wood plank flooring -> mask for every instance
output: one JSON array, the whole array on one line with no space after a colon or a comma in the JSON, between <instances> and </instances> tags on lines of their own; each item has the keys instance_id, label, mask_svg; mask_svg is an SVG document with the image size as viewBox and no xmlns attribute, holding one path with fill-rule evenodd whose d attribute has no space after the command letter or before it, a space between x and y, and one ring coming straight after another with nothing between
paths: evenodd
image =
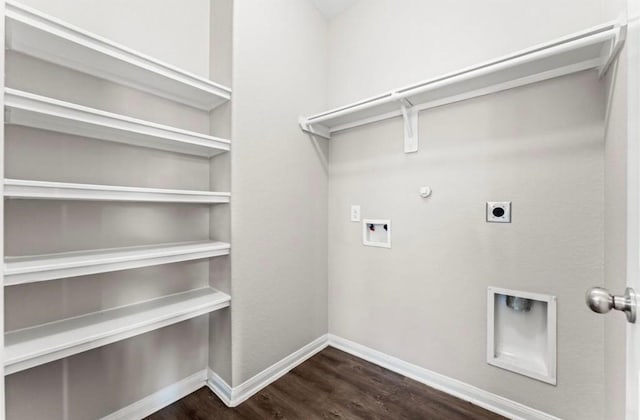
<instances>
[{"instance_id":1,"label":"wood plank flooring","mask_svg":"<svg viewBox=\"0 0 640 420\"><path fill-rule=\"evenodd\" d=\"M151 415L147 420L198 420L202 419L231 420L283 419L295 420L334 419L402 419L459 420L473 419L490 420L505 419L503 417L466 402L333 348L329 347L311 358L236 408L227 408L208 388L204 387L169 406Z\"/></svg>"}]
</instances>

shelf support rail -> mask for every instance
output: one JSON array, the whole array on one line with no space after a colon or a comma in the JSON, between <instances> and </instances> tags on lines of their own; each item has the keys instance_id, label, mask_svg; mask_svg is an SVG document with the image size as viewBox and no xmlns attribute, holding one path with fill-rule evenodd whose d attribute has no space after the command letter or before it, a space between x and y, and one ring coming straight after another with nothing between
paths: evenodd
<instances>
[{"instance_id":1,"label":"shelf support rail","mask_svg":"<svg viewBox=\"0 0 640 420\"><path fill-rule=\"evenodd\" d=\"M302 131L314 136L323 137L321 138L329 139L331 138L331 134L328 128L318 124L314 126L309 122L307 118L301 116L299 119L299 125Z\"/></svg>"},{"instance_id":2,"label":"shelf support rail","mask_svg":"<svg viewBox=\"0 0 640 420\"><path fill-rule=\"evenodd\" d=\"M608 23L581 33L572 35L545 45L541 45L417 84L383 94L340 108L309 117L300 117L299 124L303 131L311 135L330 139L332 133L391 118L402 117L404 122L404 142L405 154L418 151L418 112L435 107L497 92L589 69L595 69L602 78L619 55L624 45L627 31L627 19L620 19L614 23ZM491 82L476 89L430 101L427 94L457 84L471 83L494 74L506 73L512 69L516 70L516 77ZM528 73L521 70L531 63L534 70L542 64L542 68ZM571 57L572 51L578 51L577 57ZM391 110L396 103L400 109ZM549 63L555 61L560 61L554 66ZM570 57L566 59L562 59L566 53ZM599 49L591 48L599 45ZM375 113L378 108L382 111Z\"/></svg>"},{"instance_id":3,"label":"shelf support rail","mask_svg":"<svg viewBox=\"0 0 640 420\"><path fill-rule=\"evenodd\" d=\"M615 30L615 34L614 38L610 44L608 53L602 65L598 70L598 77L600 78L604 77L606 73L611 66L616 60L621 52L623 47L626 40L627 30L627 24L626 19L621 19L616 23Z\"/></svg>"}]
</instances>

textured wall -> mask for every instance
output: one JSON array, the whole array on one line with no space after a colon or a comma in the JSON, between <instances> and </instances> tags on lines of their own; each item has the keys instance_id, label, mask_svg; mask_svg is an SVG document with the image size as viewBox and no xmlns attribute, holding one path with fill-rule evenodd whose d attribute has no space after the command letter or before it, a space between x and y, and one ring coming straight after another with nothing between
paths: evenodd
<instances>
[{"instance_id":1,"label":"textured wall","mask_svg":"<svg viewBox=\"0 0 640 420\"><path fill-rule=\"evenodd\" d=\"M328 101L330 106L338 106L447 73L563 36L602 22L602 3L609 0L487 0L483 1L467 0L433 1L417 0L365 0L357 3L329 22Z\"/></svg>"},{"instance_id":2,"label":"textured wall","mask_svg":"<svg viewBox=\"0 0 640 420\"><path fill-rule=\"evenodd\" d=\"M326 144L315 145L297 126L298 117L325 106L326 82L326 22L309 1L276 0L267 2L256 0L236 0L234 4L232 133L233 147L231 167L233 196L231 207L233 246L232 258L233 384L237 385L327 332L327 193Z\"/></svg>"},{"instance_id":3,"label":"textured wall","mask_svg":"<svg viewBox=\"0 0 640 420\"><path fill-rule=\"evenodd\" d=\"M603 419L603 318L592 315L583 303L585 289L603 280L604 201L603 152L603 90L594 73L583 73L423 112L420 117L420 152L406 156L402 151L402 122L398 118L335 135L330 148L329 225L329 332L505 397L567 419ZM486 293L488 285L558 296L558 383L557 388L486 364ZM349 222L349 205L361 204L363 218L391 218L393 227L392 250L361 246L361 224ZM486 224L485 201L513 200L513 224ZM434 194L424 201L417 193L420 185L431 185Z\"/></svg>"},{"instance_id":4,"label":"textured wall","mask_svg":"<svg viewBox=\"0 0 640 420\"><path fill-rule=\"evenodd\" d=\"M330 144L329 229L329 331L435 371L567 419L599 419L604 417L604 320L589 313L583 303L584 289L603 282L604 258L604 86L591 73L572 76L422 112L420 119L420 152L414 155L402 154L402 123L398 118L337 134ZM604 12L604 1L466 1L441 2L375 0L359 2L329 23L328 105L338 106L488 60L595 25L616 16L615 11ZM489 285L558 295L558 387L553 387L485 364L486 320L485 295ZM393 219L393 250L365 248L361 245L361 226L349 222L349 205L361 204L363 217ZM513 225L489 225L484 222L484 202L491 200L513 200ZM435 193L426 201L416 194L421 185L431 185ZM452 301L465 309L451 310Z\"/></svg>"},{"instance_id":5,"label":"textured wall","mask_svg":"<svg viewBox=\"0 0 640 420\"><path fill-rule=\"evenodd\" d=\"M180 0L132 0L21 0L22 3L108 39L204 77L209 77L209 16L210 0L189 0L188 4Z\"/></svg>"},{"instance_id":6,"label":"textured wall","mask_svg":"<svg viewBox=\"0 0 640 420\"><path fill-rule=\"evenodd\" d=\"M232 86L233 12L234 0L211 0L211 37L210 68L211 78L228 86ZM209 367L228 383L231 383L232 359L231 308L210 314L209 347ZM210 188L215 191L231 191L231 154L234 153L235 144L232 138L231 152L218 155L210 160ZM212 206L210 216L210 236L219 240L231 242L231 218L230 206ZM212 259L210 267L210 284L216 289L231 293L231 255L226 257ZM212 134L226 138L231 137L231 103L227 103L212 111L210 121L210 130Z\"/></svg>"}]
</instances>

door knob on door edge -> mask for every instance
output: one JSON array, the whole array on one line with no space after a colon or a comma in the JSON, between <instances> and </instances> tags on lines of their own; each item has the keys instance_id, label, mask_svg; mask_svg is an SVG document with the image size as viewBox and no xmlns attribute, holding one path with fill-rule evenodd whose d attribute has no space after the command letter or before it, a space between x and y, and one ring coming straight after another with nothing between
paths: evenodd
<instances>
[{"instance_id":1,"label":"door knob on door edge","mask_svg":"<svg viewBox=\"0 0 640 420\"><path fill-rule=\"evenodd\" d=\"M613 309L625 312L628 322L635 323L637 310L636 292L631 288L626 288L624 296L615 296L610 294L608 290L600 287L593 287L586 292L586 303L592 311L603 314L608 312Z\"/></svg>"}]
</instances>

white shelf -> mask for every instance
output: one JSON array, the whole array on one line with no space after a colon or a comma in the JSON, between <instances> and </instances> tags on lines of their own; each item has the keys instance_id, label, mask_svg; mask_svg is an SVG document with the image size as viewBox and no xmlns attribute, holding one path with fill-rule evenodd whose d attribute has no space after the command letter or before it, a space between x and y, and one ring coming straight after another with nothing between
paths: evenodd
<instances>
[{"instance_id":1,"label":"white shelf","mask_svg":"<svg viewBox=\"0 0 640 420\"><path fill-rule=\"evenodd\" d=\"M138 146L206 157L211 157L230 150L230 141L215 137L103 111L34 94L9 88L5 88L5 119L7 124L19 125L86 137Z\"/></svg>"},{"instance_id":2,"label":"white shelf","mask_svg":"<svg viewBox=\"0 0 640 420\"><path fill-rule=\"evenodd\" d=\"M138 268L226 255L230 254L230 244L221 242L205 241L207 242L192 242L145 246L79 251L40 255L12 257L5 257L4 278L4 284L7 286L115 271Z\"/></svg>"},{"instance_id":3,"label":"white shelf","mask_svg":"<svg viewBox=\"0 0 640 420\"><path fill-rule=\"evenodd\" d=\"M207 79L177 68L88 32L14 1L8 0L6 4L5 20L6 32L6 48L79 71L208 111L229 100L231 96L231 89L215 83Z\"/></svg>"},{"instance_id":4,"label":"white shelf","mask_svg":"<svg viewBox=\"0 0 640 420\"><path fill-rule=\"evenodd\" d=\"M6 333L4 356L5 376L14 373L141 334L221 309L230 306L230 296L210 288L202 288L123 307L102 311Z\"/></svg>"},{"instance_id":5,"label":"white shelf","mask_svg":"<svg viewBox=\"0 0 640 420\"><path fill-rule=\"evenodd\" d=\"M597 69L602 75L615 59L623 44L626 32L626 25L610 24L600 26L500 58L363 100L355 103L307 117L300 117L300 125L303 130L312 134L327 138L333 133L381 120L402 116L405 118L405 146L409 140L413 141L412 151L417 151L417 139L411 139L417 129L416 115L418 111L448 104L590 69Z\"/></svg>"},{"instance_id":6,"label":"white shelf","mask_svg":"<svg viewBox=\"0 0 640 420\"><path fill-rule=\"evenodd\" d=\"M230 193L224 192L195 191L115 186L68 183L9 179L4 180L4 197L14 199L33 199L66 200L109 201L149 202L172 203L201 203L205 204L230 203Z\"/></svg>"}]
</instances>

